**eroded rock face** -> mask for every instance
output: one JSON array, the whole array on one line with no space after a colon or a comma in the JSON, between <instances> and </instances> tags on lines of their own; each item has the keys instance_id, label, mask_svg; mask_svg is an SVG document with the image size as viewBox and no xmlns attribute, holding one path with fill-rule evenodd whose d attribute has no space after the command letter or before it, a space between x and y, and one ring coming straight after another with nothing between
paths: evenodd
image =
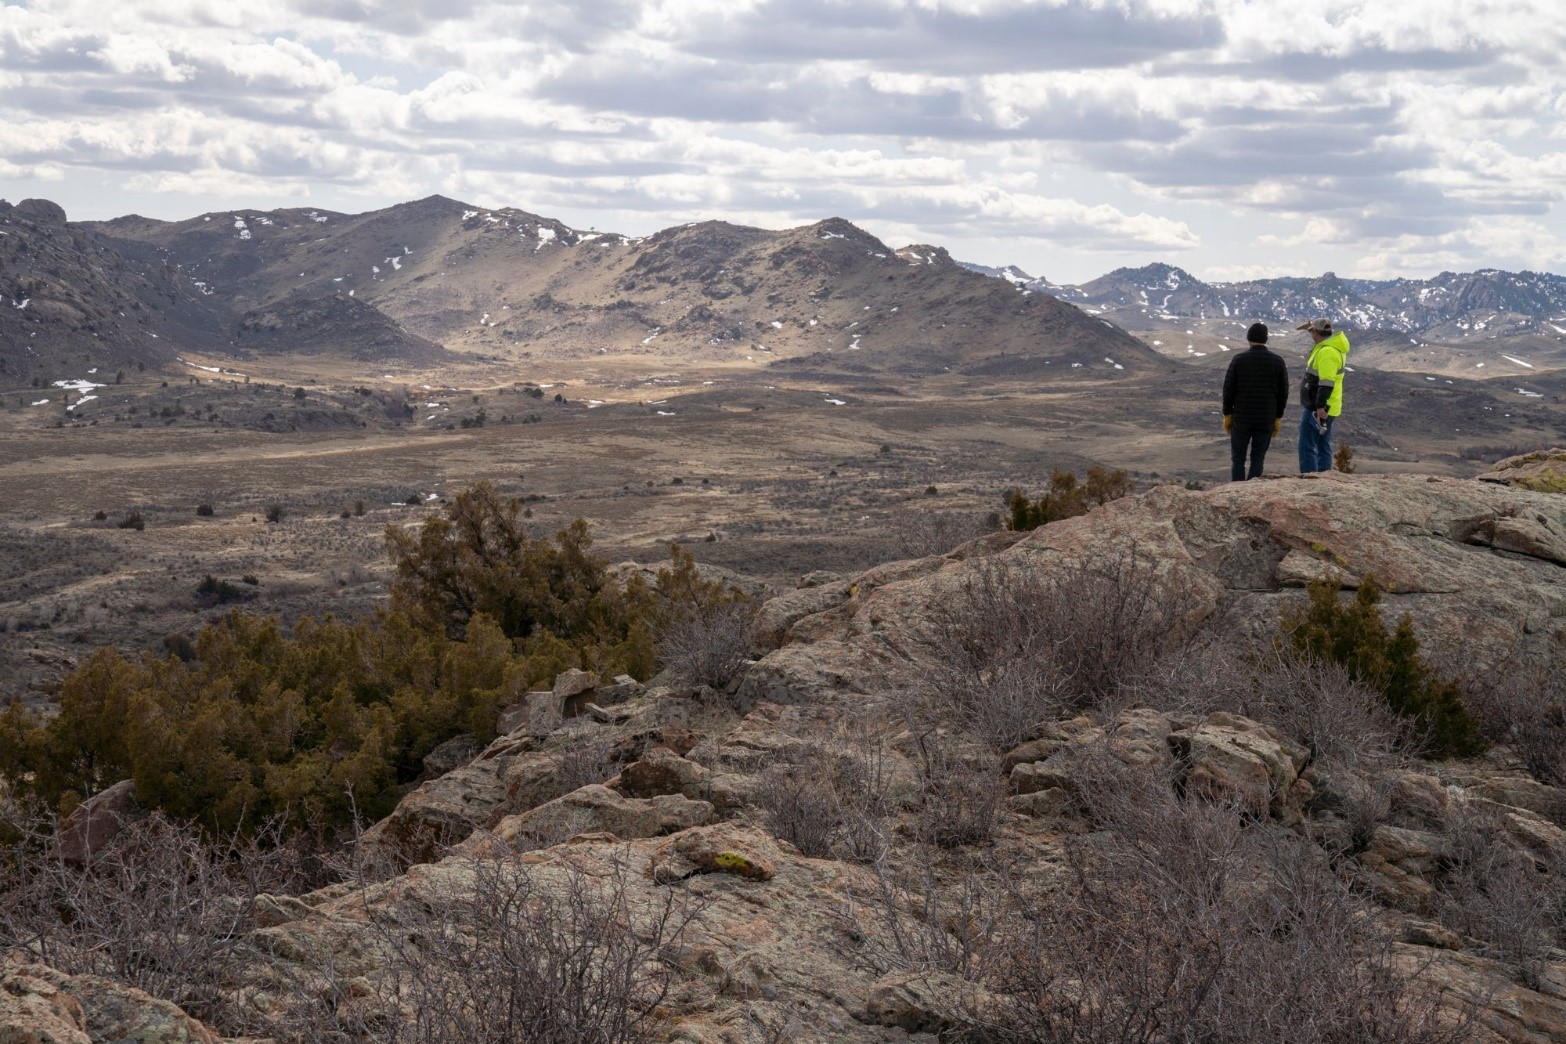
<instances>
[{"instance_id":1,"label":"eroded rock face","mask_svg":"<svg viewBox=\"0 0 1566 1044\"><path fill-rule=\"evenodd\" d=\"M156 999L140 990L94 975L69 976L47 965L11 963L0 966L0 1042L7 1044L102 1044L132 1041L142 1044L223 1044L218 1034L171 1003Z\"/></svg>"},{"instance_id":2,"label":"eroded rock face","mask_svg":"<svg viewBox=\"0 0 1566 1044\"><path fill-rule=\"evenodd\" d=\"M628 798L600 784L580 788L529 811L501 819L488 833L502 842L512 842L520 839L551 844L582 834L605 833L624 839L656 837L712 821L717 813L709 802L691 800L680 795L661 795L649 798Z\"/></svg>"},{"instance_id":3,"label":"eroded rock face","mask_svg":"<svg viewBox=\"0 0 1566 1044\"><path fill-rule=\"evenodd\" d=\"M1331 472L1313 476L1228 485L1200 492L1168 485L1041 528L976 559L956 554L900 569L884 568L848 583L853 596L810 618L793 614L808 591L790 595L786 644L763 657L745 684L760 699L781 702L845 699L914 681L929 650L933 609L950 600L983 561L1039 571L1132 550L1155 560L1165 581L1190 593L1199 617L1246 643L1265 641L1274 633L1281 613L1304 597L1297 589L1310 580L1334 577L1351 586L1372 575L1386 593L1383 603L1388 620L1409 613L1424 649L1484 669L1497 664L1538 661L1566 638L1566 579L1560 561L1566 535L1566 498L1498 484L1414 475L1349 476Z\"/></svg>"},{"instance_id":4,"label":"eroded rock face","mask_svg":"<svg viewBox=\"0 0 1566 1044\"><path fill-rule=\"evenodd\" d=\"M118 834L124 821L142 811L136 801L135 781L127 779L118 782L83 802L66 819L59 830L59 849L62 859L83 866Z\"/></svg>"},{"instance_id":5,"label":"eroded rock face","mask_svg":"<svg viewBox=\"0 0 1566 1044\"><path fill-rule=\"evenodd\" d=\"M1237 715L1215 712L1194 728L1171 732L1168 737L1172 750L1181 763L1181 783L1187 795L1236 804L1256 816L1285 816L1298 797L1293 788L1307 760L1306 751L1265 726Z\"/></svg>"},{"instance_id":6,"label":"eroded rock face","mask_svg":"<svg viewBox=\"0 0 1566 1044\"><path fill-rule=\"evenodd\" d=\"M1511 485L1540 492L1555 493L1566 493L1566 449L1556 448L1538 451L1508 458L1497 463L1488 471L1477 477L1482 481Z\"/></svg>"}]
</instances>

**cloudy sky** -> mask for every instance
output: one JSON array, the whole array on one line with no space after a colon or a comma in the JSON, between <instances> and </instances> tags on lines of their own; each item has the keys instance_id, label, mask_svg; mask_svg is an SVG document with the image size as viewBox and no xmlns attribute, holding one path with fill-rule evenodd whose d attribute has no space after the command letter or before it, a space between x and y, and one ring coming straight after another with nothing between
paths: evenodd
<instances>
[{"instance_id":1,"label":"cloudy sky","mask_svg":"<svg viewBox=\"0 0 1566 1044\"><path fill-rule=\"evenodd\" d=\"M575 224L635 234L706 217L779 228L842 215L893 243L936 242L963 260L1016 264L1057 281L1083 281L1119 265L1166 259L1208 279L1325 272L1381 277L1490 266L1566 271L1566 5L1551 0L143 0L0 0L0 198L52 197L78 219L135 212L172 219L210 210L308 205L356 212L438 192L485 206L516 206Z\"/></svg>"}]
</instances>

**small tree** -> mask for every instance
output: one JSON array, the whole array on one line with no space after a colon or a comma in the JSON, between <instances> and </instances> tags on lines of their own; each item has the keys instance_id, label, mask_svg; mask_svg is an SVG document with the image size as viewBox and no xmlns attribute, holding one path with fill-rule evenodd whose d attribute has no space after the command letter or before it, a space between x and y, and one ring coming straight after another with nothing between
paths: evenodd
<instances>
[{"instance_id":1,"label":"small tree","mask_svg":"<svg viewBox=\"0 0 1566 1044\"><path fill-rule=\"evenodd\" d=\"M1351 445L1345 441L1341 443L1334 455L1334 466L1337 471L1347 474L1353 474L1356 470L1354 455Z\"/></svg>"},{"instance_id":2,"label":"small tree","mask_svg":"<svg viewBox=\"0 0 1566 1044\"><path fill-rule=\"evenodd\" d=\"M1459 685L1439 678L1420 654L1410 615L1404 614L1395 629L1389 632L1380 613L1381 590L1372 578L1367 577L1351 602L1339 601L1339 584L1327 580L1310 585L1308 606L1283 618L1280 635L1298 653L1343 665L1354 679L1377 689L1395 712L1413 720L1417 734L1434 756L1474 756L1485 749L1478 722L1464 705Z\"/></svg>"},{"instance_id":3,"label":"small tree","mask_svg":"<svg viewBox=\"0 0 1566 1044\"><path fill-rule=\"evenodd\" d=\"M1016 531L1028 531L1058 520L1087 513L1091 508L1128 495L1133 491L1131 479L1122 469L1109 470L1096 465L1087 468L1085 482L1074 473L1060 469L1053 470L1047 492L1036 501L1030 501L1020 488L1013 488L1007 496L1008 528Z\"/></svg>"}]
</instances>

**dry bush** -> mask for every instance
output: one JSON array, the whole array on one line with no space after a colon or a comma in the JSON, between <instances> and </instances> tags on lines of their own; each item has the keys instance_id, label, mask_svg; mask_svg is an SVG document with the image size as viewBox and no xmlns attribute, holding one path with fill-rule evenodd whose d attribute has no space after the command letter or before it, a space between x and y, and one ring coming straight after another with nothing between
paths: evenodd
<instances>
[{"instance_id":1,"label":"dry bush","mask_svg":"<svg viewBox=\"0 0 1566 1044\"><path fill-rule=\"evenodd\" d=\"M992 947L1000 932L1002 918L1016 911L1007 909L994 871L984 861L963 853L956 855L931 845L917 844L872 865L871 889L837 911L841 953L853 964L877 976L893 970L945 973L969 980L977 979L992 960Z\"/></svg>"},{"instance_id":2,"label":"dry bush","mask_svg":"<svg viewBox=\"0 0 1566 1044\"><path fill-rule=\"evenodd\" d=\"M1197 607L1192 593L1159 574L1155 561L1129 552L1084 561L1038 568L988 559L977 562L954 597L937 606L931 666L919 693L920 716L927 721L949 721L996 750L1006 750L1036 734L1039 724L1073 710L1113 704L1151 678L1159 665L1188 651L1196 635L1189 621Z\"/></svg>"},{"instance_id":3,"label":"dry bush","mask_svg":"<svg viewBox=\"0 0 1566 1044\"><path fill-rule=\"evenodd\" d=\"M1556 948L1566 948L1566 851L1543 859L1521 849L1508 837L1503 815L1497 810L1479 806L1458 806L1451 812L1446 829L1451 858L1439 885L1443 898L1441 918L1449 926L1481 941L1489 954L1514 966L1529 989L1540 989Z\"/></svg>"},{"instance_id":4,"label":"dry bush","mask_svg":"<svg viewBox=\"0 0 1566 1044\"><path fill-rule=\"evenodd\" d=\"M606 737L600 738L585 737L578 740L564 750L554 776L558 795L569 793L584 786L603 783L616 775L631 759L630 752L623 743Z\"/></svg>"},{"instance_id":5,"label":"dry bush","mask_svg":"<svg viewBox=\"0 0 1566 1044\"><path fill-rule=\"evenodd\" d=\"M234 1033L246 1029L246 1015L236 1008L226 988L235 963L252 960L241 939L249 928L256 897L264 893L289 893L308 883L300 850L277 845L281 824L243 836L208 837L193 825L181 825L156 813L142 820L126 820L117 836L83 868L61 859L55 840L57 823L51 818L11 809L0 820L8 845L0 855L0 952L17 950L69 974L94 974L112 978L179 1005L193 1015Z\"/></svg>"},{"instance_id":6,"label":"dry bush","mask_svg":"<svg viewBox=\"0 0 1566 1044\"><path fill-rule=\"evenodd\" d=\"M1240 711L1271 726L1304 745L1312 759L1351 769L1373 769L1393 763L1416 740L1411 721L1393 712L1379 692L1354 677L1346 667L1336 663L1280 651L1261 661L1254 674L1253 696Z\"/></svg>"},{"instance_id":7,"label":"dry bush","mask_svg":"<svg viewBox=\"0 0 1566 1044\"><path fill-rule=\"evenodd\" d=\"M1378 933L1355 893L1333 871L1326 853L1304 839L1256 821L1239 808L1177 797L1171 776L1125 766L1106 756L1083 793L1097 830L1067 839L1064 865L947 853L923 844L876 865L876 889L840 916L848 954L876 974L895 968L956 976L935 1001L951 1039L987 1044L1203 1041L1224 1044L1279 1040L1344 1044L1368 1041L1429 1044L1466 1039L1467 1020L1438 1009L1436 995L1395 967L1390 940Z\"/></svg>"},{"instance_id":8,"label":"dry bush","mask_svg":"<svg viewBox=\"0 0 1566 1044\"><path fill-rule=\"evenodd\" d=\"M834 791L824 785L824 776L830 769L828 758L816 757L797 763L770 767L761 777L760 801L764 809L767 828L776 836L787 841L807 857L822 858L829 856L843 832L844 822Z\"/></svg>"},{"instance_id":9,"label":"dry bush","mask_svg":"<svg viewBox=\"0 0 1566 1044\"><path fill-rule=\"evenodd\" d=\"M887 520L887 527L893 549L899 557L910 559L944 555L958 547L983 535L989 530L981 516L958 512L935 512L925 509L914 508L893 513Z\"/></svg>"},{"instance_id":10,"label":"dry bush","mask_svg":"<svg viewBox=\"0 0 1566 1044\"><path fill-rule=\"evenodd\" d=\"M724 689L741 674L754 651L756 642L755 620L758 607L749 599L732 598L690 605L674 613L660 629L657 646L659 660L672 677L684 683Z\"/></svg>"},{"instance_id":11,"label":"dry bush","mask_svg":"<svg viewBox=\"0 0 1566 1044\"><path fill-rule=\"evenodd\" d=\"M894 789L897 762L887 735L887 722L866 715L850 717L840 729L838 738L845 751L834 763L835 770L826 782L839 818L841 856L852 861L866 863L880 862L888 853L892 838L892 816L895 810Z\"/></svg>"},{"instance_id":12,"label":"dry bush","mask_svg":"<svg viewBox=\"0 0 1566 1044\"><path fill-rule=\"evenodd\" d=\"M892 831L894 762L884 723L865 716L852 718L839 729L833 749L814 751L800 761L771 767L764 773L757 799L764 812L768 829L810 857L834 856L857 862L876 862L888 853Z\"/></svg>"},{"instance_id":13,"label":"dry bush","mask_svg":"<svg viewBox=\"0 0 1566 1044\"><path fill-rule=\"evenodd\" d=\"M993 837L1004 783L997 758L988 752L974 749L957 737L934 730L927 730L914 737L913 761L918 783L918 806L913 826L915 836L920 842L945 848L985 843Z\"/></svg>"},{"instance_id":14,"label":"dry bush","mask_svg":"<svg viewBox=\"0 0 1566 1044\"><path fill-rule=\"evenodd\" d=\"M1566 674L1553 662L1524 666L1478 678L1466 678L1465 682L1488 735L1494 741L1510 745L1531 775L1540 782L1554 787L1566 787Z\"/></svg>"},{"instance_id":15,"label":"dry bush","mask_svg":"<svg viewBox=\"0 0 1566 1044\"><path fill-rule=\"evenodd\" d=\"M470 890L371 912L371 926L391 957L377 997L383 1010L404 1012L405 1018L381 1030L374 1039L400 1044L628 1044L652 1039L652 1019L669 990L670 977L660 963L661 951L678 943L697 912L681 891L667 888L651 906L638 906L629 894L629 868L594 877L571 871L551 875L509 856L476 863Z\"/></svg>"},{"instance_id":16,"label":"dry bush","mask_svg":"<svg viewBox=\"0 0 1566 1044\"><path fill-rule=\"evenodd\" d=\"M974 1040L989 1042L1207 1041L1217 1044L1270 1040L1317 1042L1461 1040L1462 1030L1442 1029L1432 1001L1420 1001L1391 965L1388 941L1375 935L1350 889L1333 874L1323 853L1306 840L1253 823L1236 807L1177 799L1159 782L1128 774L1093 793L1094 816L1105 830L1068 846L1068 871L1054 889L1041 892L1032 877L1005 878L1013 909L983 977L984 990L965 997L963 1015Z\"/></svg>"}]
</instances>

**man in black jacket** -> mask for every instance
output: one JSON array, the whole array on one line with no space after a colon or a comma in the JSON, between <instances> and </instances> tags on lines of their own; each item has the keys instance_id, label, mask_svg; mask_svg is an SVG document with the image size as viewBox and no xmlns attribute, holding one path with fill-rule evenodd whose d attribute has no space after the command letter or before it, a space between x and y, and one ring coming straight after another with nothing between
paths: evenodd
<instances>
[{"instance_id":1,"label":"man in black jacket","mask_svg":"<svg viewBox=\"0 0 1566 1044\"><path fill-rule=\"evenodd\" d=\"M1231 437L1231 480L1238 481L1262 476L1264 459L1272 437L1278 433L1289 399L1289 384L1286 364L1282 358L1267 348L1268 329L1264 323L1256 322L1247 331L1248 349L1232 357L1224 379L1222 408L1224 429ZM1249 473L1246 469L1247 450L1250 458Z\"/></svg>"}]
</instances>

